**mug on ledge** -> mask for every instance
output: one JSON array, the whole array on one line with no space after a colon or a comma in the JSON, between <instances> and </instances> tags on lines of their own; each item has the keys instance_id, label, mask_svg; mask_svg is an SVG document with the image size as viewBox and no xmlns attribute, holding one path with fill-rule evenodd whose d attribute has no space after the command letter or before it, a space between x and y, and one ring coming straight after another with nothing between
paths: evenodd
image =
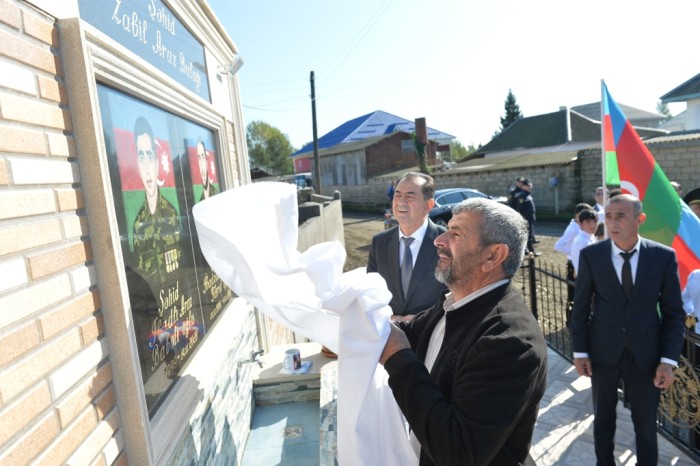
<instances>
[{"instance_id":1,"label":"mug on ledge","mask_svg":"<svg viewBox=\"0 0 700 466\"><path fill-rule=\"evenodd\" d=\"M295 348L290 349L286 350L284 359L283 364L283 369L292 372L301 369L301 359L299 350Z\"/></svg>"}]
</instances>

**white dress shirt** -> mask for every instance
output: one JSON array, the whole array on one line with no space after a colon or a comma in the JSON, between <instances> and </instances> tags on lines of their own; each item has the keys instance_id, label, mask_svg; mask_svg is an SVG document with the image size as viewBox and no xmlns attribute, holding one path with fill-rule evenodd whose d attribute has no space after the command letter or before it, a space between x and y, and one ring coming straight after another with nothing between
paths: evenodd
<instances>
[{"instance_id":1,"label":"white dress shirt","mask_svg":"<svg viewBox=\"0 0 700 466\"><path fill-rule=\"evenodd\" d=\"M413 240L409 246L411 250L413 262L412 267L414 266L421 246L427 230L428 222L427 216L424 222L414 233L409 236L413 238ZM399 227L399 266L401 266L403 261L405 244L403 238L410 235L404 235Z\"/></svg>"},{"instance_id":2,"label":"white dress shirt","mask_svg":"<svg viewBox=\"0 0 700 466\"><path fill-rule=\"evenodd\" d=\"M567 259L572 260L571 254L571 250L572 244L577 235L580 230L580 226L573 218L568 225L565 231L562 236L558 239L554 245L554 250L562 253L567 255Z\"/></svg>"}]
</instances>

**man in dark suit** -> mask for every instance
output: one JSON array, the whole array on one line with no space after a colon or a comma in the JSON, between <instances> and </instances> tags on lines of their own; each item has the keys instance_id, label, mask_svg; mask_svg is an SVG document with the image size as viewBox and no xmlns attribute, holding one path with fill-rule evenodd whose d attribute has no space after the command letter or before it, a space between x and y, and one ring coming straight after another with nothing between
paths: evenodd
<instances>
[{"instance_id":1,"label":"man in dark suit","mask_svg":"<svg viewBox=\"0 0 700 466\"><path fill-rule=\"evenodd\" d=\"M450 290L443 293L433 308L419 315L411 322L394 324L379 361L389 374L389 386L411 429L411 444L420 457L420 466L437 465L510 465L533 464L528 453L540 401L546 387L547 347L539 326L520 293L510 282L522 263L527 237L527 225L523 218L511 208L488 199L467 199L454 208L448 229L435 240L440 258L435 274Z\"/></svg>"},{"instance_id":2,"label":"man in dark suit","mask_svg":"<svg viewBox=\"0 0 700 466\"><path fill-rule=\"evenodd\" d=\"M674 379L673 369L679 359L684 339L684 317L676 256L671 248L638 236L639 227L646 219L640 200L628 194L621 194L610 199L605 209L605 224L609 238L581 250L574 300L571 333L573 344L574 364L579 374L591 377L594 415L594 440L598 466L614 464L614 439L619 378L623 377L635 431L638 465L657 465L658 456L656 418L661 389L670 387Z\"/></svg>"},{"instance_id":3,"label":"man in dark suit","mask_svg":"<svg viewBox=\"0 0 700 466\"><path fill-rule=\"evenodd\" d=\"M446 229L436 225L427 217L434 204L435 185L432 177L422 173L408 172L400 178L395 188L392 207L398 226L375 235L372 240L367 269L368 272L378 272L385 280L392 295L390 306L394 314L393 320L410 320L416 314L434 305L444 286L435 279L434 272L438 259L434 239ZM408 262L403 260L409 256ZM408 252L406 245L408 241Z\"/></svg>"}]
</instances>

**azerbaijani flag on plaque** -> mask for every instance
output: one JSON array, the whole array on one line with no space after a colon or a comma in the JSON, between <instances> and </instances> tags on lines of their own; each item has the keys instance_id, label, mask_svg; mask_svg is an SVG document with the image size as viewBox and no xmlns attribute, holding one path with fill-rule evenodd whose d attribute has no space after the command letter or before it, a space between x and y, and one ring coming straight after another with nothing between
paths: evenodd
<instances>
[{"instance_id":1,"label":"azerbaijani flag on plaque","mask_svg":"<svg viewBox=\"0 0 700 466\"><path fill-rule=\"evenodd\" d=\"M616 102L612 99L603 81L601 103L605 180L607 185L619 185L623 192L631 194L642 201L647 218L640 228L640 234L644 237L672 247L675 251L678 259L681 288L685 288L688 276L694 269L700 269L700 220L679 196L654 158Z\"/></svg>"}]
</instances>

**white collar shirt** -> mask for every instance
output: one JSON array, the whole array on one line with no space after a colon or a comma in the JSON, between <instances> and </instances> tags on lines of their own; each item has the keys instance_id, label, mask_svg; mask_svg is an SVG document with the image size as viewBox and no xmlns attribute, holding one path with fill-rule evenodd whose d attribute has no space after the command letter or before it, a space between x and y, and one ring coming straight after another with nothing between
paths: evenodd
<instances>
[{"instance_id":1,"label":"white collar shirt","mask_svg":"<svg viewBox=\"0 0 700 466\"><path fill-rule=\"evenodd\" d=\"M413 262L412 266L414 266L423 240L425 236L427 230L428 222L428 218L426 217L422 225L410 236L414 239L409 246L411 250ZM404 254L404 247L405 249L403 238L410 235L404 235L399 227L399 257L400 265L403 260Z\"/></svg>"},{"instance_id":2,"label":"white collar shirt","mask_svg":"<svg viewBox=\"0 0 700 466\"><path fill-rule=\"evenodd\" d=\"M611 254L612 262L616 272L618 280L622 283L622 278L621 278L623 263L624 265L624 259L620 253L629 252L634 250L638 251L630 257L630 264L633 284L636 280L636 274L639 258L641 238L638 236L637 242L630 251L625 251L620 248L611 240Z\"/></svg>"}]
</instances>

